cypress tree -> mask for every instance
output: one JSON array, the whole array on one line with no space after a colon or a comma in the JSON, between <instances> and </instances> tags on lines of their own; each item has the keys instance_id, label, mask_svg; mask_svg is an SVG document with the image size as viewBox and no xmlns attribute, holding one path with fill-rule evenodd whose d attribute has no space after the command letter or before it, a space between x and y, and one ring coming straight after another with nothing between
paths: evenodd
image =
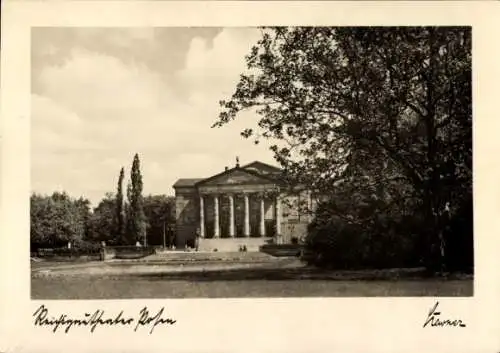
<instances>
[{"instance_id":1,"label":"cypress tree","mask_svg":"<svg viewBox=\"0 0 500 353\"><path fill-rule=\"evenodd\" d=\"M124 236L125 241L125 245L126 244L130 245L135 243L134 240L135 236L134 229L134 221L133 223L134 218L133 211L131 207L132 193L132 187L130 179L127 184L127 198L128 202L125 203L126 225L125 238Z\"/></svg>"},{"instance_id":2,"label":"cypress tree","mask_svg":"<svg viewBox=\"0 0 500 353\"><path fill-rule=\"evenodd\" d=\"M126 242L125 238L125 222L124 201L123 190L124 170L123 166L120 171L117 188L115 213L115 226L116 240L121 243Z\"/></svg>"},{"instance_id":3,"label":"cypress tree","mask_svg":"<svg viewBox=\"0 0 500 353\"><path fill-rule=\"evenodd\" d=\"M142 241L146 246L146 219L143 206L143 198L142 194L143 186L142 176L140 170L140 163L138 154L135 154L131 170L130 181L127 189L127 193L129 204L129 211L127 223L128 233L131 242Z\"/></svg>"}]
</instances>

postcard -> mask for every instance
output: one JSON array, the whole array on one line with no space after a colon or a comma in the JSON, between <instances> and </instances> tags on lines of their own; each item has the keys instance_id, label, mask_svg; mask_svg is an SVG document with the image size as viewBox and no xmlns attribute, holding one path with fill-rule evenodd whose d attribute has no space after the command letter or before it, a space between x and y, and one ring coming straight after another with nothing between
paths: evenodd
<instances>
[{"instance_id":1,"label":"postcard","mask_svg":"<svg viewBox=\"0 0 500 353\"><path fill-rule=\"evenodd\" d=\"M38 2L4 3L1 69L2 146L1 171L2 291L1 352L117 351L226 352L323 352L337 350L352 352L500 352L498 224L497 105L499 6L496 2L418 2L96 1Z\"/></svg>"}]
</instances>

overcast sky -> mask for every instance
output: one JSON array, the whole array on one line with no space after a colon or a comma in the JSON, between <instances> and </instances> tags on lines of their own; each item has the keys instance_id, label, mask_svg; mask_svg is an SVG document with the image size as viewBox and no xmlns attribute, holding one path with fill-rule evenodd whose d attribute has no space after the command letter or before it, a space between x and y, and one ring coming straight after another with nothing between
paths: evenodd
<instances>
[{"instance_id":1,"label":"overcast sky","mask_svg":"<svg viewBox=\"0 0 500 353\"><path fill-rule=\"evenodd\" d=\"M246 28L129 28L125 29L63 28L39 28L32 31L32 190L41 193L51 193L56 190L64 190L76 197L83 196L89 198L94 205L108 192L114 192L120 167L125 166L127 178L135 152L140 154L145 194L173 194L172 184L179 178L208 177L223 170L226 165L233 166L237 155L243 164L255 160L275 164L266 144L255 145L251 140L243 139L239 133L244 127L255 124L257 118L251 113L245 113L238 121L219 129L209 128L220 112L218 101L230 97L245 66L244 57L260 36L259 30Z\"/></svg>"}]
</instances>

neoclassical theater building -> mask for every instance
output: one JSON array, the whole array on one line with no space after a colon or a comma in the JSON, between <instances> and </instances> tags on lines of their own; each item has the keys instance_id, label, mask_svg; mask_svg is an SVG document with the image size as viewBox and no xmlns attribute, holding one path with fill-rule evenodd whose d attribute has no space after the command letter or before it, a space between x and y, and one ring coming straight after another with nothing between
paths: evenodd
<instances>
[{"instance_id":1,"label":"neoclassical theater building","mask_svg":"<svg viewBox=\"0 0 500 353\"><path fill-rule=\"evenodd\" d=\"M226 168L221 173L205 178L179 179L174 185L176 201L176 242L178 248L193 247L196 233L200 234L200 250L209 251L237 251L244 244L249 252L258 250L259 246L268 243L291 243L306 235L307 226L312 219L311 212L316 206L310 191L299 187L291 188L286 186L282 178L282 169L257 161L240 166L238 159L234 168Z\"/></svg>"}]
</instances>

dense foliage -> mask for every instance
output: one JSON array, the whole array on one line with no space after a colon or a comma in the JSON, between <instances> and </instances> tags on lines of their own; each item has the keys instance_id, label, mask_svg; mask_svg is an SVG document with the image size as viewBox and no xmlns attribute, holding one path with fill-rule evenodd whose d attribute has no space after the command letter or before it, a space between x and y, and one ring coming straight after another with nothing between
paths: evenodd
<instances>
[{"instance_id":1,"label":"dense foliage","mask_svg":"<svg viewBox=\"0 0 500 353\"><path fill-rule=\"evenodd\" d=\"M88 239L97 242L105 242L110 245L119 245L123 244L123 239L119 233L115 222L116 208L116 197L111 193L107 193L105 196L94 209L91 218L90 228L92 231Z\"/></svg>"},{"instance_id":2,"label":"dense foliage","mask_svg":"<svg viewBox=\"0 0 500 353\"><path fill-rule=\"evenodd\" d=\"M65 246L69 242L76 242L84 239L89 234L89 209L90 201L83 199L74 199L63 192L55 192L50 196L44 196L37 194L32 194L30 202L31 232L31 245L36 248L44 245L54 247Z\"/></svg>"},{"instance_id":3,"label":"dense foliage","mask_svg":"<svg viewBox=\"0 0 500 353\"><path fill-rule=\"evenodd\" d=\"M175 245L174 233L175 217L175 201L174 197L163 195L149 195L144 197L144 210L146 218L148 222L147 231L147 242L151 245L164 245L168 246Z\"/></svg>"},{"instance_id":4,"label":"dense foliage","mask_svg":"<svg viewBox=\"0 0 500 353\"><path fill-rule=\"evenodd\" d=\"M132 180L129 190L129 202L124 201L122 193L122 187L124 176L124 168L120 170L116 195L108 192L92 210L88 199L80 198L76 199L63 192L55 192L51 195L32 194L30 214L31 222L31 236L30 240L32 251L42 248L62 248L71 243L71 249L87 250L92 249L104 242L108 245L135 245L135 240L139 239L143 241L147 238L148 245L163 245L165 236L165 245L172 245L174 239L175 207L174 198L166 195L156 195L142 196L142 179L140 175L138 158L136 154L131 174ZM137 233L137 221L130 218L140 215L140 233ZM130 228L126 228L127 223Z\"/></svg>"},{"instance_id":5,"label":"dense foliage","mask_svg":"<svg viewBox=\"0 0 500 353\"><path fill-rule=\"evenodd\" d=\"M243 137L268 138L277 142L271 147L277 161L284 167L289 183L306 185L322 196L316 220L310 228L307 245L326 264L341 266L402 266L420 263L431 269L470 267L472 262L472 148L471 29L459 27L293 27L263 28L263 36L247 57L248 73L243 74L230 100L221 102L223 109L215 126L223 126L238 116L241 111L249 109L257 112L256 128L250 127L242 132ZM450 229L460 229L456 224L471 225L459 235Z\"/></svg>"},{"instance_id":6,"label":"dense foliage","mask_svg":"<svg viewBox=\"0 0 500 353\"><path fill-rule=\"evenodd\" d=\"M114 219L116 212L116 196L108 192L94 209L90 211L89 200L72 198L65 193L55 193L50 196L35 194L31 195L31 242L32 248L43 248L66 247L68 242L72 242L74 247L85 248L92 246L88 243L99 244L103 241L110 245L127 245L118 233ZM163 245L163 236L165 230L165 245L172 245L174 240L175 208L174 197L163 195L149 195L144 197L144 210L147 223L147 239L148 245Z\"/></svg>"}]
</instances>

